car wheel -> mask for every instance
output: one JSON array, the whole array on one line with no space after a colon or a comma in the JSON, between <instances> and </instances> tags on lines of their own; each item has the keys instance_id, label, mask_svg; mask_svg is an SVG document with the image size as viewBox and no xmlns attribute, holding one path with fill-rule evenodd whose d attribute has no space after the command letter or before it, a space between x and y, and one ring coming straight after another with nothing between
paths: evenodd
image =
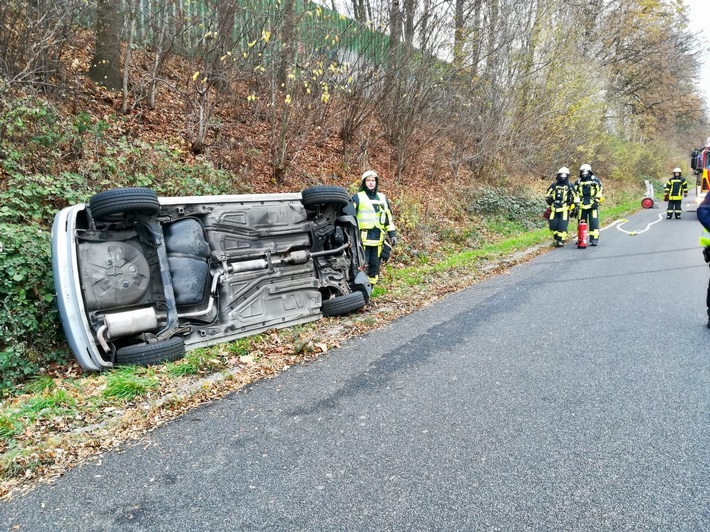
<instances>
[{"instance_id":1,"label":"car wheel","mask_svg":"<svg viewBox=\"0 0 710 532\"><path fill-rule=\"evenodd\" d=\"M89 204L93 218L99 220L104 220L116 214L130 212L139 213L143 213L147 215L154 215L160 213L160 205L156 193L151 189L135 187L129 187L104 191L90 197Z\"/></svg>"},{"instance_id":2,"label":"car wheel","mask_svg":"<svg viewBox=\"0 0 710 532\"><path fill-rule=\"evenodd\" d=\"M322 301L321 311L324 316L337 316L344 315L364 307L366 303L363 293L359 291L356 291L351 293Z\"/></svg>"},{"instance_id":3,"label":"car wheel","mask_svg":"<svg viewBox=\"0 0 710 532\"><path fill-rule=\"evenodd\" d=\"M120 348L116 352L116 365L133 365L146 366L181 359L185 353L184 340L180 337L172 337L167 340L154 343L138 344Z\"/></svg>"},{"instance_id":4,"label":"car wheel","mask_svg":"<svg viewBox=\"0 0 710 532\"><path fill-rule=\"evenodd\" d=\"M302 191L302 203L305 208L309 209L331 204L340 207L344 207L348 205L350 201L350 196L345 188L337 186L322 185L309 188Z\"/></svg>"}]
</instances>

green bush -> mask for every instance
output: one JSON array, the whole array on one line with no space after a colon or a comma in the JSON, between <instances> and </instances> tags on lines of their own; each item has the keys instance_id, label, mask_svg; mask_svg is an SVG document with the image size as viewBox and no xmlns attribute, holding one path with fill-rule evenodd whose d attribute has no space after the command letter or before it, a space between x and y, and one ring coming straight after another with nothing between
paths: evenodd
<instances>
[{"instance_id":1,"label":"green bush","mask_svg":"<svg viewBox=\"0 0 710 532\"><path fill-rule=\"evenodd\" d=\"M180 196L187 195L215 195L253 192L248 184L237 181L228 173L214 168L211 163L199 161L190 166L178 161L164 161L162 169L156 179L156 183L160 183L155 188L159 194Z\"/></svg>"},{"instance_id":2,"label":"green bush","mask_svg":"<svg viewBox=\"0 0 710 532\"><path fill-rule=\"evenodd\" d=\"M56 362L66 362L66 350L56 308L51 265L51 245L49 232L36 223L26 222L21 224L0 222L0 321L0 396L5 395L14 384L38 373L45 364Z\"/></svg>"},{"instance_id":3,"label":"green bush","mask_svg":"<svg viewBox=\"0 0 710 532\"><path fill-rule=\"evenodd\" d=\"M238 182L206 161L182 161L180 151L161 145L149 145L129 137L106 139L107 121L94 119L85 112L65 118L48 102L33 98L7 99L0 102L0 193L0 350L0 397L10 392L17 384L41 373L43 367L55 362L67 363L68 352L55 304L52 272L50 230L55 214L65 206L85 202L95 193L112 188L139 186L154 188L160 195L198 195L252 192L248 184ZM114 121L120 121L122 117L110 117Z\"/></svg>"},{"instance_id":4,"label":"green bush","mask_svg":"<svg viewBox=\"0 0 710 532\"><path fill-rule=\"evenodd\" d=\"M0 221L17 224L31 223L37 223L44 227L49 228L57 211L68 205L86 201L91 193L87 179L80 175L69 173L63 173L58 176L40 175L25 176L18 174L10 174L7 182L8 186L5 192L0 193Z\"/></svg>"},{"instance_id":5,"label":"green bush","mask_svg":"<svg viewBox=\"0 0 710 532\"><path fill-rule=\"evenodd\" d=\"M532 196L527 193L519 193L500 187L484 187L474 193L467 209L470 215L486 216L511 222L517 222L525 229L534 229L544 225L541 216L545 206L544 198L537 196Z\"/></svg>"},{"instance_id":6,"label":"green bush","mask_svg":"<svg viewBox=\"0 0 710 532\"><path fill-rule=\"evenodd\" d=\"M81 147L86 128L83 124L86 120L86 113L81 114L84 118L72 123L62 119L58 110L47 101L30 97L25 98L8 98L0 108L0 136L3 168L9 173L25 175L40 173L52 173L59 164L80 157Z\"/></svg>"},{"instance_id":7,"label":"green bush","mask_svg":"<svg viewBox=\"0 0 710 532\"><path fill-rule=\"evenodd\" d=\"M459 228L457 227L444 227L439 230L439 233L442 241L455 246L464 246L472 248L479 247L483 241L484 236L481 232L479 227L473 225Z\"/></svg>"}]
</instances>

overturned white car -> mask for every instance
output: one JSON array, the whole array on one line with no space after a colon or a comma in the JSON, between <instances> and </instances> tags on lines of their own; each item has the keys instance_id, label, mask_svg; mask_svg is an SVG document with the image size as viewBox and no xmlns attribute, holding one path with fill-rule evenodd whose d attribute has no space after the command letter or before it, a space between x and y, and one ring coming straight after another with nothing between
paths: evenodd
<instances>
[{"instance_id":1,"label":"overturned white car","mask_svg":"<svg viewBox=\"0 0 710 532\"><path fill-rule=\"evenodd\" d=\"M364 257L353 207L346 189L334 186L316 186L299 193L181 197L158 197L150 188L124 188L105 191L94 195L88 203L67 207L56 215L52 231L53 270L59 310L67 341L83 369L98 371L120 364L147 365L183 357L185 350L225 342L273 328L281 328L354 311L368 303L372 287L362 269Z\"/></svg>"}]
</instances>

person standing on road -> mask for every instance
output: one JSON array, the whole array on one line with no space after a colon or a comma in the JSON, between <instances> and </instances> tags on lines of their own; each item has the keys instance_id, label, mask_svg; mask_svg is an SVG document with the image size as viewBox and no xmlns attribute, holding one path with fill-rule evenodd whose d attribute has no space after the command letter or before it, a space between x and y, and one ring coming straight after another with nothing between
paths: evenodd
<instances>
[{"instance_id":1,"label":"person standing on road","mask_svg":"<svg viewBox=\"0 0 710 532\"><path fill-rule=\"evenodd\" d=\"M549 186L546 193L546 199L547 203L550 207L549 228L553 235L553 240L556 247L563 247L568 235L567 232L570 217L572 217L576 214L578 199L573 186L569 180L570 173L568 167L561 167L558 171L555 180Z\"/></svg>"},{"instance_id":2,"label":"person standing on road","mask_svg":"<svg viewBox=\"0 0 710 532\"><path fill-rule=\"evenodd\" d=\"M710 263L710 194L707 194L697 209L697 217L704 229L703 233L700 239L700 243L703 248L703 255L706 263ZM710 328L710 282L709 282L706 295L706 303L708 318L707 327Z\"/></svg>"},{"instance_id":3,"label":"person standing on road","mask_svg":"<svg viewBox=\"0 0 710 532\"><path fill-rule=\"evenodd\" d=\"M378 191L379 179L377 172L369 170L362 174L361 186L358 192L352 199L355 205L358 224L365 253L365 262L367 266L367 274L372 285L376 284L379 278L382 251L385 244L385 239L389 238L389 243L393 248L397 242L396 228L394 223L390 204L384 194Z\"/></svg>"},{"instance_id":4,"label":"person standing on road","mask_svg":"<svg viewBox=\"0 0 710 532\"><path fill-rule=\"evenodd\" d=\"M664 188L664 201L668 201L667 208L667 219L671 219L674 214L676 219L680 219L682 210L681 207L682 198L688 196L688 190L687 181L682 177L680 168L676 167L673 171L673 175L668 181Z\"/></svg>"},{"instance_id":5,"label":"person standing on road","mask_svg":"<svg viewBox=\"0 0 710 532\"><path fill-rule=\"evenodd\" d=\"M590 165L585 163L580 166L579 179L575 184L575 191L579 199L580 206L579 222L584 221L588 224L589 230L590 246L597 246L600 234L599 225L599 205L602 200L603 187L600 179L594 174Z\"/></svg>"}]
</instances>

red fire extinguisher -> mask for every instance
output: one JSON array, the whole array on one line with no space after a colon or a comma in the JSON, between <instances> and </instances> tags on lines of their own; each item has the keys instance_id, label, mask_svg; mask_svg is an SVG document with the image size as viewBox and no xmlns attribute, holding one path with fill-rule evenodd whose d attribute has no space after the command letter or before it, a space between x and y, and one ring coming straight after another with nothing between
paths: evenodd
<instances>
[{"instance_id":1,"label":"red fire extinguisher","mask_svg":"<svg viewBox=\"0 0 710 532\"><path fill-rule=\"evenodd\" d=\"M578 223L578 235L577 248L586 248L588 241L588 225L586 221L580 220Z\"/></svg>"}]
</instances>

